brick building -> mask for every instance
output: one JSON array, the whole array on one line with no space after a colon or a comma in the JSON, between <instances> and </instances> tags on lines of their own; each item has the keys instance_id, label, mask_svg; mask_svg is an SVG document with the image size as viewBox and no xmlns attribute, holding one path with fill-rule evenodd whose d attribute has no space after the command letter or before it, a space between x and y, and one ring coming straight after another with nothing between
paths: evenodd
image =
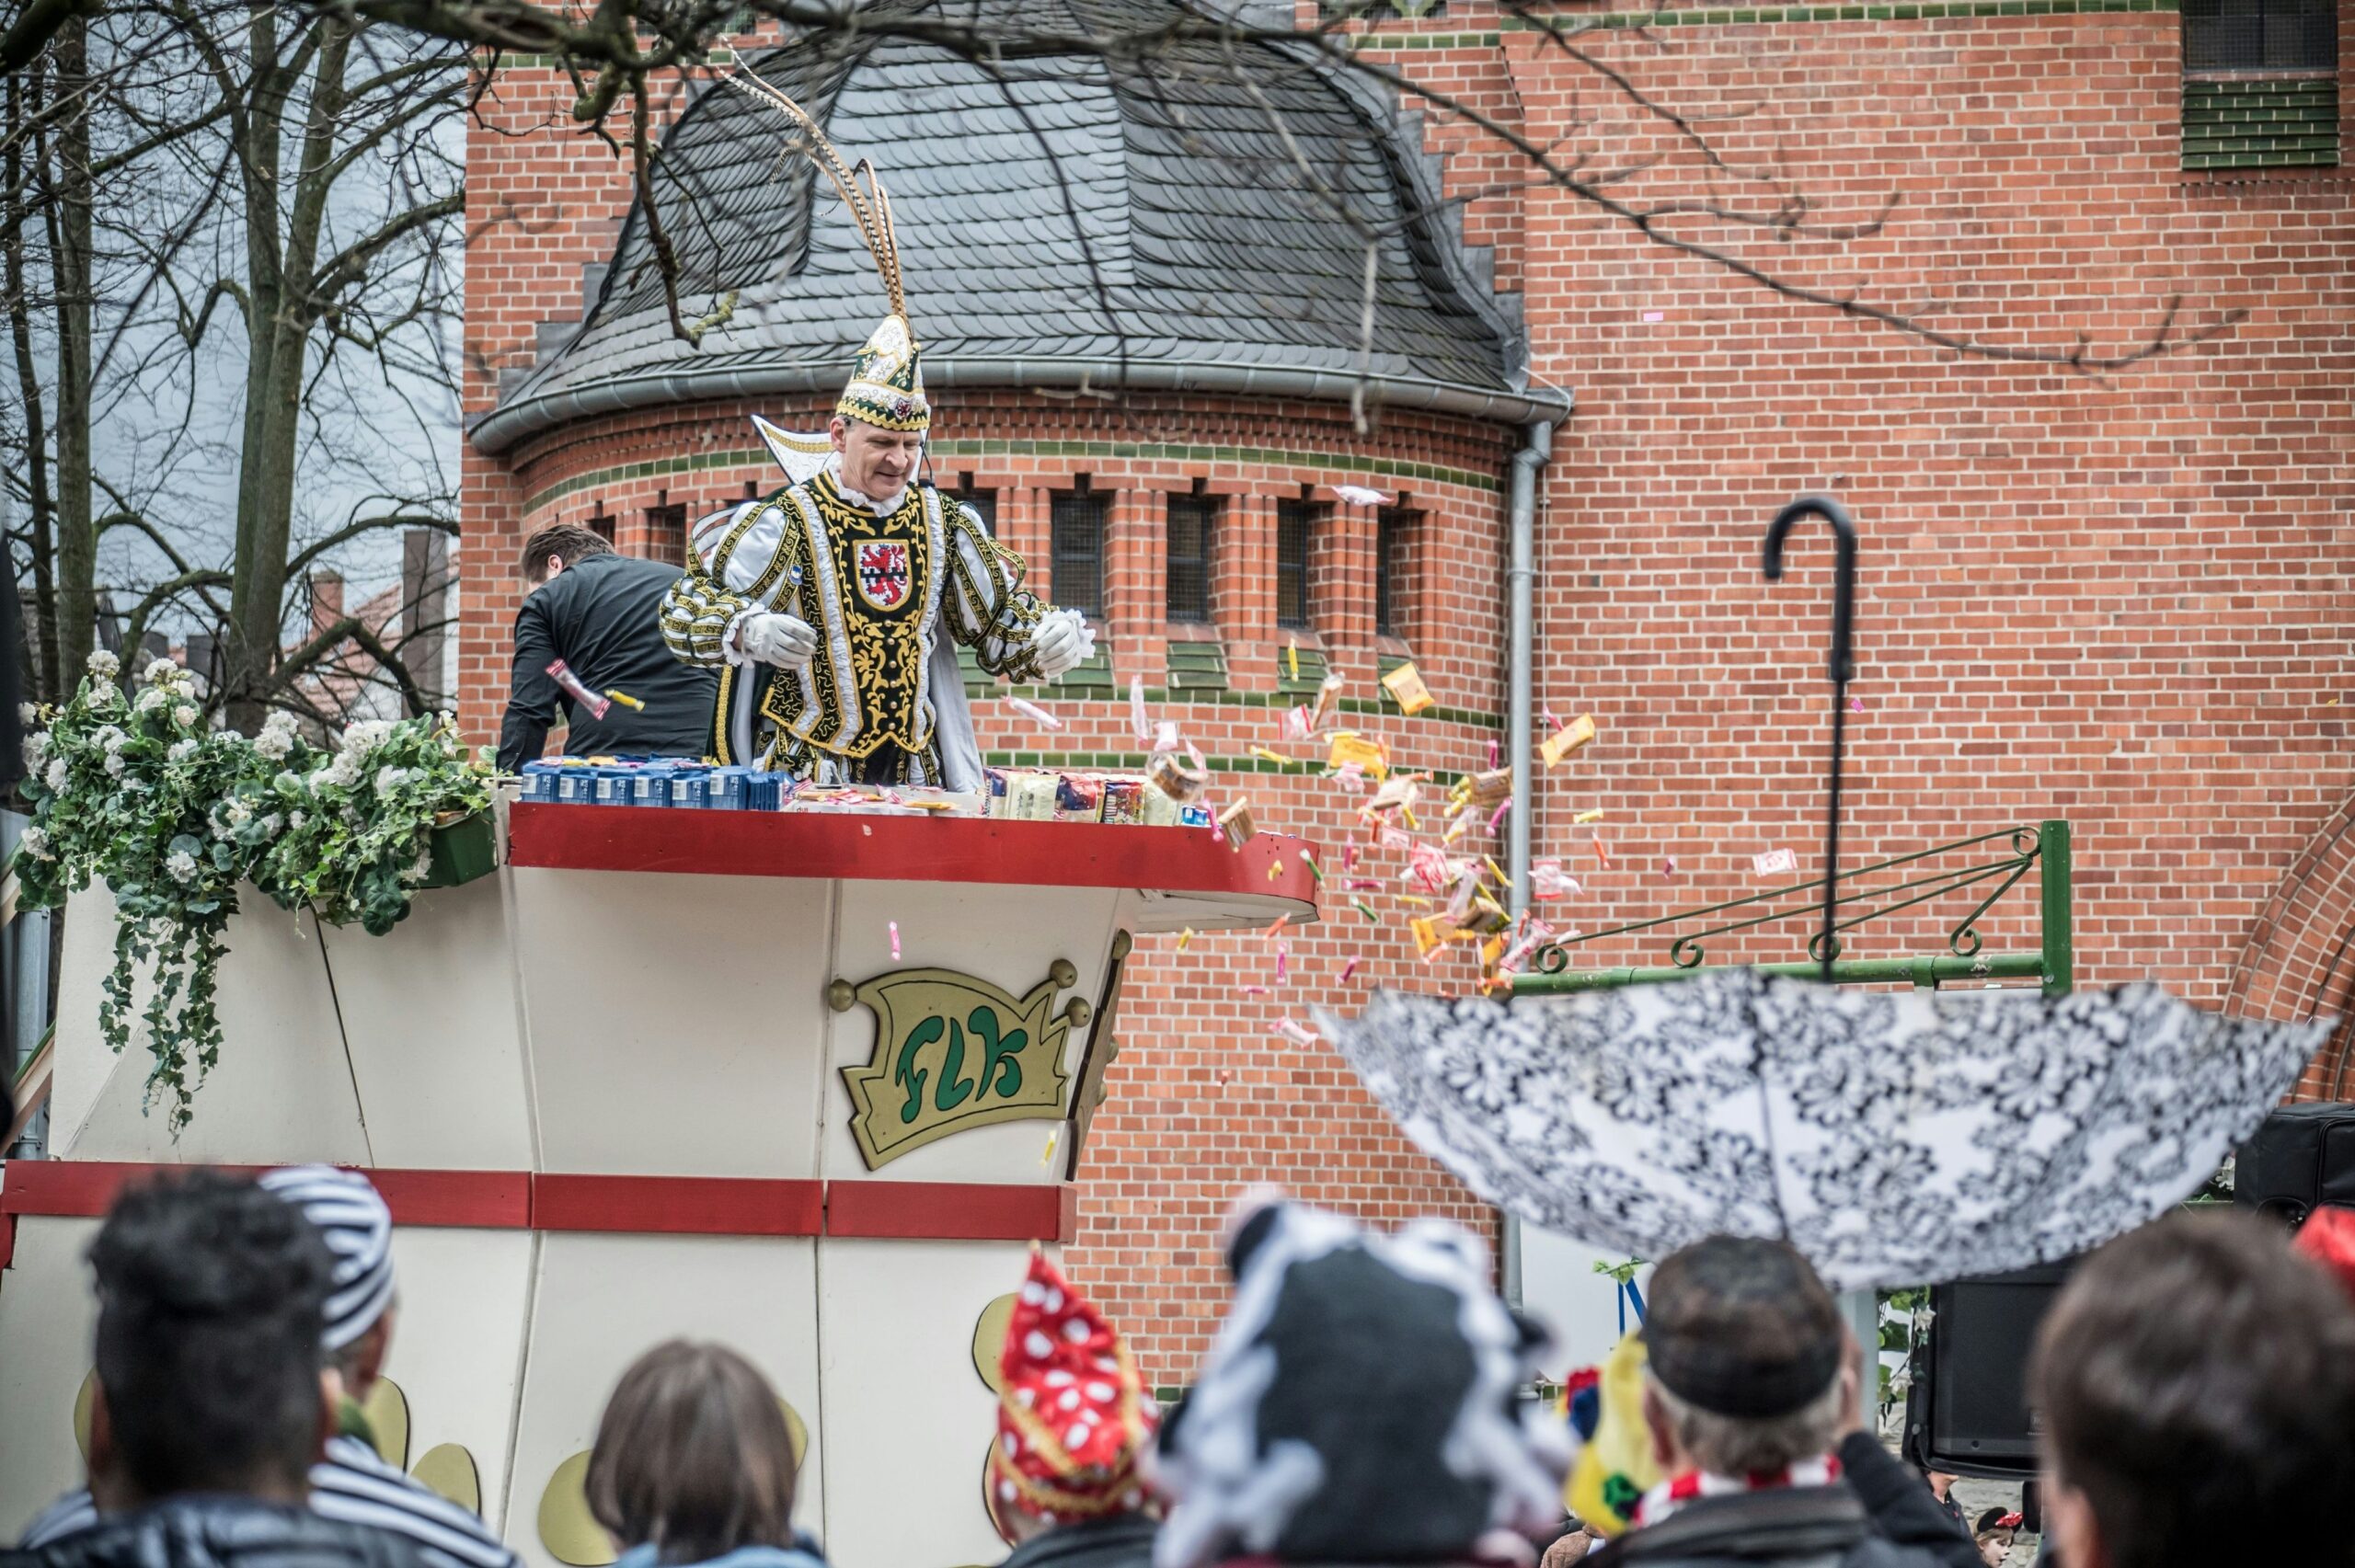
<instances>
[{"instance_id":1,"label":"brick building","mask_svg":"<svg viewBox=\"0 0 2355 1568\"><path fill-rule=\"evenodd\" d=\"M1135 675L1273 828L1357 843L1351 798L1308 771L1267 763L1281 711L1326 667L1350 678L1351 720L1435 773L1482 766L1505 731L1505 470L1531 422L1562 417L1541 486L1534 675L1538 710L1597 715L1603 738L1531 792L1535 846L1581 876L1565 918L1591 932L1758 890L1753 855L1785 846L1810 864L1821 826L1828 548L1803 539L1791 581L1760 581L1757 542L1773 509L1803 488L1839 495L1864 532L1847 841L1860 862L2056 816L2074 823L2078 983L2155 977L2199 1000L2287 1013L2344 1004L2355 874L2348 768L2355 300L2336 15L2300 2L2183 15L2153 0L1928 0L1664 13L1566 5L1542 17L1702 124L1729 166L1774 169L1827 225L1887 220L1853 240L1679 228L1799 284L1867 298L1987 344L2116 351L2149 338L2177 295L2185 325L2247 314L2203 346L2104 378L1951 352L1781 296L1603 215L1456 115L1392 116L1347 82L1285 74L1322 167L1384 234L1370 423L1352 421L1361 231L1319 221L1290 163L1257 146L1197 147L1245 120L1074 66L1034 73L1090 245L1081 246L998 114L979 129L947 63L888 45L833 76L833 133L892 179L936 412L935 476L984 504L1042 588L1098 613L1109 658L1055 693L1059 734L984 699L975 715L995 756L1135 761L1122 688ZM588 520L641 554L678 550L687 519L775 481L745 416L810 428L882 303L829 193L779 175L774 134L694 135L719 107L699 104L673 144L679 168L724 189L686 303L719 314L699 349L671 339L626 231L626 167L560 122L573 88L529 61L501 70L469 146L469 387L459 688L463 723L488 738L503 702L516 545L531 526ZM1265 1179L1374 1217L1486 1213L1392 1131L1338 1060L1272 1028L1371 983L1465 987L1466 949L1421 964L1388 897L1369 924L1335 898L1276 982L1270 944L1229 936L1151 952L1122 1007L1122 1050L1086 1167L1076 1271L1127 1324L1156 1380L1184 1379L1218 1310L1216 1218L1240 1184ZM1366 53L1559 157L1638 170L1614 189L1634 200L1722 198L1729 179L1535 24L1483 0L1429 0L1358 29ZM1189 207L1184 165L1209 155L1281 201ZM1413 720L1384 712L1373 677L1411 657L1441 704ZM1864 954L1943 944L1948 925L1925 910L1857 935ZM1711 956L1796 957L1799 933L1778 924ZM2355 1093L2342 1041L2308 1074L2309 1092ZM1641 933L1577 960L1664 963L1664 944ZM1993 943L2018 932L2008 902L1982 927ZM1380 489L1384 507L1349 504L1336 483Z\"/></svg>"}]
</instances>

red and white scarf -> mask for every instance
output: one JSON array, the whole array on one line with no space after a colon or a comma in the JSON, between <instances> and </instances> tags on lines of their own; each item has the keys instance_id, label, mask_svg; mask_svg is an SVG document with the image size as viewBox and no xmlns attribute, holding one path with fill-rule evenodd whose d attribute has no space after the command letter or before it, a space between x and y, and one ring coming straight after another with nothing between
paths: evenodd
<instances>
[{"instance_id":1,"label":"red and white scarf","mask_svg":"<svg viewBox=\"0 0 2355 1568\"><path fill-rule=\"evenodd\" d=\"M1639 1500L1629 1519L1637 1528L1660 1524L1685 1505L1701 1499L1773 1490L1829 1485L1842 1474L1838 1459L1829 1453L1777 1470L1752 1472L1737 1478L1693 1470L1685 1471L1653 1487Z\"/></svg>"}]
</instances>

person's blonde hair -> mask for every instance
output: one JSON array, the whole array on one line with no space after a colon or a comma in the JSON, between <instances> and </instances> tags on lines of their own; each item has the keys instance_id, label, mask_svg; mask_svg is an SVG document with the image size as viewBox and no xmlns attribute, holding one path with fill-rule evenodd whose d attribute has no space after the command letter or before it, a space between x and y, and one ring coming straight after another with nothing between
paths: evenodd
<instances>
[{"instance_id":1,"label":"person's blonde hair","mask_svg":"<svg viewBox=\"0 0 2355 1568\"><path fill-rule=\"evenodd\" d=\"M782 1404L767 1380L744 1357L725 1346L673 1339L647 1352L623 1375L603 1414L585 1481L591 1514L626 1549L651 1543L661 1564L700 1563L748 1545L789 1546L797 1468Z\"/></svg>"}]
</instances>

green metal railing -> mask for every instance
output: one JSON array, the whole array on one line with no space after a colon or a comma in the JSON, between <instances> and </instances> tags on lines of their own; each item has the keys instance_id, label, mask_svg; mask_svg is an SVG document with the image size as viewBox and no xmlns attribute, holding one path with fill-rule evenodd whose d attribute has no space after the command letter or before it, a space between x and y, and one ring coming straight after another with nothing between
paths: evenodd
<instances>
[{"instance_id":1,"label":"green metal railing","mask_svg":"<svg viewBox=\"0 0 2355 1568\"><path fill-rule=\"evenodd\" d=\"M2058 819L1983 834L1866 865L1844 874L1832 929L1831 978L1836 984L1911 984L1931 990L1947 981L2035 978L2048 996L2068 992L2074 979L2070 824ZM1823 878L1588 933L1536 949L1531 970L1513 977L1514 994L1561 994L1678 979L1708 967L1708 943L1772 923L1821 917ZM1901 910L1964 893L1977 900L1947 933L1947 952L1915 957L1841 958L1842 933ZM1673 937L1665 967L1572 969L1571 947L1711 917L1728 918ZM2032 951L1985 952L1977 922L2033 868L2039 872L2039 944ZM1824 933L1819 930L1808 942L1809 961L1757 965L1764 972L1807 978L1821 976ZM1868 885L1877 875L1894 876L1894 882ZM1959 857L1963 864L1927 864Z\"/></svg>"}]
</instances>

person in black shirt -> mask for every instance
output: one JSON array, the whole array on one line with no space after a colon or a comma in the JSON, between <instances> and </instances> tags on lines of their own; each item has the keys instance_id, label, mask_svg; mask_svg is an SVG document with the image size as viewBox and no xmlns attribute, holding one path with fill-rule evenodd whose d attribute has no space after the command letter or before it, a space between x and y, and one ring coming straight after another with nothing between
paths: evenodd
<instances>
[{"instance_id":1,"label":"person in black shirt","mask_svg":"<svg viewBox=\"0 0 2355 1568\"><path fill-rule=\"evenodd\" d=\"M502 723L498 761L500 771L512 773L541 755L557 704L562 703L568 721L566 754L579 756L628 753L701 757L710 750L717 673L677 660L664 641L660 621L663 597L683 573L678 566L616 555L605 540L584 526L559 524L534 532L524 546L521 570L535 585L516 615L511 697ZM600 718L565 692L546 668L559 658L594 693L618 691L644 704L642 708L615 701Z\"/></svg>"}]
</instances>

